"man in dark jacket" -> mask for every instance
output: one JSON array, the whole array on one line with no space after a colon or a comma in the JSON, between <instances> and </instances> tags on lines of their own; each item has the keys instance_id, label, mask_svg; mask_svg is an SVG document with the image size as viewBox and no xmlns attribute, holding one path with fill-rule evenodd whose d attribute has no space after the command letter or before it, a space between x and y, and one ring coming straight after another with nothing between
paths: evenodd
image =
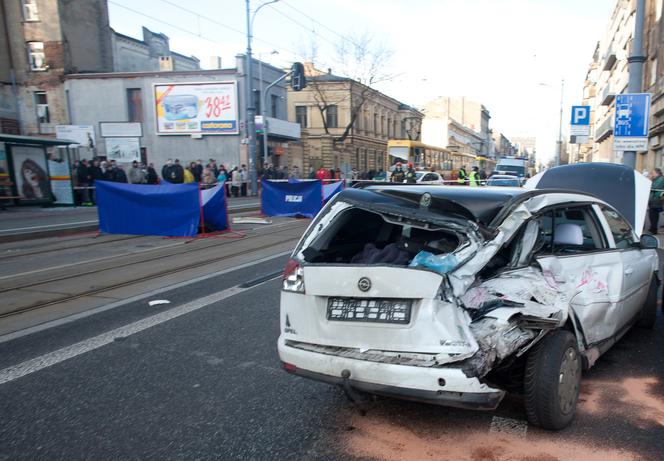
<instances>
[{"instance_id":1,"label":"man in dark jacket","mask_svg":"<svg viewBox=\"0 0 664 461\"><path fill-rule=\"evenodd\" d=\"M125 172L122 167L123 166L117 166L115 167L114 172L114 182L123 183L127 183L128 181L127 176Z\"/></svg>"},{"instance_id":2,"label":"man in dark jacket","mask_svg":"<svg viewBox=\"0 0 664 461\"><path fill-rule=\"evenodd\" d=\"M147 173L146 178L147 184L159 184L159 178L155 169L153 163L149 163L148 167L147 168Z\"/></svg>"},{"instance_id":3,"label":"man in dark jacket","mask_svg":"<svg viewBox=\"0 0 664 461\"><path fill-rule=\"evenodd\" d=\"M173 172L172 179L167 179L171 182L177 184L182 184L184 181L184 169L181 165L179 159L175 159L175 162L173 166Z\"/></svg>"},{"instance_id":4,"label":"man in dark jacket","mask_svg":"<svg viewBox=\"0 0 664 461\"><path fill-rule=\"evenodd\" d=\"M104 173L101 169L99 160L94 159L91 166L89 167L90 185L92 187L91 191L91 195L92 203L96 203L96 195L95 182L99 180L104 180Z\"/></svg>"},{"instance_id":5,"label":"man in dark jacket","mask_svg":"<svg viewBox=\"0 0 664 461\"><path fill-rule=\"evenodd\" d=\"M202 160L198 159L195 164L191 169L191 171L194 177L194 181L198 183L202 182L201 181L203 170Z\"/></svg>"},{"instance_id":6,"label":"man in dark jacket","mask_svg":"<svg viewBox=\"0 0 664 461\"><path fill-rule=\"evenodd\" d=\"M77 182L79 189L79 200L81 205L91 205L90 198L89 190L91 179L88 163L87 159L82 159L79 163L76 169L76 174Z\"/></svg>"}]
</instances>

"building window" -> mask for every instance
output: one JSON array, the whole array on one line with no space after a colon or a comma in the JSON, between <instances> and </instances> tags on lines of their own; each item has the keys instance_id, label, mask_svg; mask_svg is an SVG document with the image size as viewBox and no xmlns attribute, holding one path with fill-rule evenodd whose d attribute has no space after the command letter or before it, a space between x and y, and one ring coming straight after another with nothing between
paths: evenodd
<instances>
[{"instance_id":1,"label":"building window","mask_svg":"<svg viewBox=\"0 0 664 461\"><path fill-rule=\"evenodd\" d=\"M301 127L304 128L308 127L307 114L307 107L305 106L297 106L295 107L296 113L296 123L300 124Z\"/></svg>"},{"instance_id":2,"label":"building window","mask_svg":"<svg viewBox=\"0 0 664 461\"><path fill-rule=\"evenodd\" d=\"M128 121L133 122L143 122L142 92L140 88L128 88L127 91L127 99L128 117Z\"/></svg>"},{"instance_id":3,"label":"building window","mask_svg":"<svg viewBox=\"0 0 664 461\"><path fill-rule=\"evenodd\" d=\"M374 134L378 134L379 128L378 124L379 122L379 117L377 113L374 113L373 129L374 133Z\"/></svg>"},{"instance_id":4,"label":"building window","mask_svg":"<svg viewBox=\"0 0 664 461\"><path fill-rule=\"evenodd\" d=\"M39 13L37 4L37 0L22 0L23 19L27 22L32 22L39 21Z\"/></svg>"},{"instance_id":5,"label":"building window","mask_svg":"<svg viewBox=\"0 0 664 461\"><path fill-rule=\"evenodd\" d=\"M45 59L44 46L43 42L28 42L28 54L29 60L30 70L35 71L42 71L47 69Z\"/></svg>"},{"instance_id":6,"label":"building window","mask_svg":"<svg viewBox=\"0 0 664 461\"><path fill-rule=\"evenodd\" d=\"M277 95L271 95L271 117L276 118L278 118L278 106L279 96Z\"/></svg>"},{"instance_id":7,"label":"building window","mask_svg":"<svg viewBox=\"0 0 664 461\"><path fill-rule=\"evenodd\" d=\"M337 106L335 105L331 105L327 107L326 112L326 123L328 128L337 128L338 126L338 113Z\"/></svg>"},{"instance_id":8,"label":"building window","mask_svg":"<svg viewBox=\"0 0 664 461\"><path fill-rule=\"evenodd\" d=\"M254 102L255 114L262 114L261 109L261 94L259 90L254 90L253 94L254 98Z\"/></svg>"}]
</instances>

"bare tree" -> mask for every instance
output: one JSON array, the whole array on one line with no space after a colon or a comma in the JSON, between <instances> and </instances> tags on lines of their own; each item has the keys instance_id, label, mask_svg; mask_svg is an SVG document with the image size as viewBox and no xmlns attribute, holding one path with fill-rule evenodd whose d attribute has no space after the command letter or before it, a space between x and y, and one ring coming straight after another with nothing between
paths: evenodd
<instances>
[{"instance_id":1,"label":"bare tree","mask_svg":"<svg viewBox=\"0 0 664 461\"><path fill-rule=\"evenodd\" d=\"M336 57L331 61L337 70L338 76L315 69L318 56L318 47L314 40L305 56L308 61L314 63L314 68L309 70L308 85L314 93L314 99L321 116L325 133L332 136L334 145L342 144L352 132L354 126L361 114L365 103L376 91L371 86L394 78L387 71L387 66L392 55L392 51L382 42L375 39L365 32L363 35L350 36L340 41L336 48ZM327 119L328 111L332 106L340 106L348 102L350 109L350 116L340 135L332 135Z\"/></svg>"}]
</instances>

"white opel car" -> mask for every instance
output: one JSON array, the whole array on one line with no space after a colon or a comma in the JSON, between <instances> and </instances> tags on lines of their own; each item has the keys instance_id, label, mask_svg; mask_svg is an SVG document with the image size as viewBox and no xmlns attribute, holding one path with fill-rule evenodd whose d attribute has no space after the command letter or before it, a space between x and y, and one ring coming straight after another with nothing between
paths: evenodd
<instances>
[{"instance_id":1,"label":"white opel car","mask_svg":"<svg viewBox=\"0 0 664 461\"><path fill-rule=\"evenodd\" d=\"M360 391L463 408L496 409L507 391L522 393L529 422L546 429L562 429L574 418L582 370L587 369L633 325L652 327L656 318L658 277L657 238L641 234L650 181L621 165L587 164L552 169L531 179L526 188L476 188L453 186L382 185L342 191L318 214L298 244L285 268L281 298L279 354L286 371L308 378L341 385L351 396Z\"/></svg>"}]
</instances>

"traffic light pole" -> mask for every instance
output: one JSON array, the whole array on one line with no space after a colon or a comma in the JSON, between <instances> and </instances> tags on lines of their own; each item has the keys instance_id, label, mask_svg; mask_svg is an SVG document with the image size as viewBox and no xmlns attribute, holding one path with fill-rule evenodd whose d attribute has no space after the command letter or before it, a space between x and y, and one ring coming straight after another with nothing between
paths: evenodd
<instances>
[{"instance_id":1,"label":"traffic light pole","mask_svg":"<svg viewBox=\"0 0 664 461\"><path fill-rule=\"evenodd\" d=\"M646 59L642 52L645 0L637 0L636 5L634 35L631 46L631 52L628 58L628 69L629 77L627 93L642 93L643 71L643 64ZM636 151L625 151L623 154L623 164L631 168L636 168Z\"/></svg>"},{"instance_id":2,"label":"traffic light pole","mask_svg":"<svg viewBox=\"0 0 664 461\"><path fill-rule=\"evenodd\" d=\"M270 89L276 85L284 80L294 72L290 71L282 76L278 79L267 86L263 93L263 98L261 111L263 120L263 166L267 165L268 159L268 147L267 143L268 137L268 125L266 117L267 97Z\"/></svg>"}]
</instances>

